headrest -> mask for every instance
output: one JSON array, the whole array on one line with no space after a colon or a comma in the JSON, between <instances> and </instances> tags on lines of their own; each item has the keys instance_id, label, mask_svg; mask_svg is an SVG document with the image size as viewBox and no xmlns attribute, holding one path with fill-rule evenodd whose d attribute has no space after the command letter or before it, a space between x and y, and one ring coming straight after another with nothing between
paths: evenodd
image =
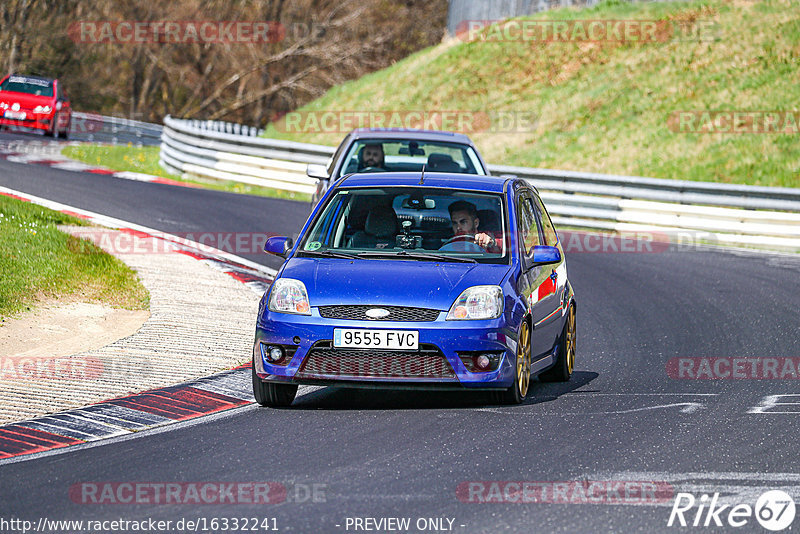
<instances>
[{"instance_id":1,"label":"headrest","mask_svg":"<svg viewBox=\"0 0 800 534\"><path fill-rule=\"evenodd\" d=\"M428 157L427 163L430 166L443 163L454 163L454 162L451 156L447 154L437 153L431 153Z\"/></svg>"},{"instance_id":2,"label":"headrest","mask_svg":"<svg viewBox=\"0 0 800 534\"><path fill-rule=\"evenodd\" d=\"M397 234L397 217L393 208L389 207L377 207L370 210L365 223L365 231L380 238L384 238L391 237Z\"/></svg>"},{"instance_id":3,"label":"headrest","mask_svg":"<svg viewBox=\"0 0 800 534\"><path fill-rule=\"evenodd\" d=\"M427 169L431 171L450 172L457 172L460 170L460 166L454 161L450 155L439 153L432 153L428 156L427 163Z\"/></svg>"},{"instance_id":4,"label":"headrest","mask_svg":"<svg viewBox=\"0 0 800 534\"><path fill-rule=\"evenodd\" d=\"M492 210L486 209L484 210L478 210L477 215L479 219L479 225L478 227L479 231L494 232L501 232L500 220L496 212Z\"/></svg>"}]
</instances>

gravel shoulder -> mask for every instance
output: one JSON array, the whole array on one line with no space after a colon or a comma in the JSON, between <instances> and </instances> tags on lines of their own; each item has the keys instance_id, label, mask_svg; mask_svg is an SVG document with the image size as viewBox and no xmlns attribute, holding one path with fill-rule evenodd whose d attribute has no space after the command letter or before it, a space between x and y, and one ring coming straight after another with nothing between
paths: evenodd
<instances>
[{"instance_id":1,"label":"gravel shoulder","mask_svg":"<svg viewBox=\"0 0 800 534\"><path fill-rule=\"evenodd\" d=\"M91 239L135 270L150 294L150 312L132 312L79 303L48 306L0 329L0 424L24 420L154 388L166 386L205 376L250 361L254 323L259 297L252 289L206 263L179 252L151 237L137 236L138 246L124 250L114 249L113 243L125 242L117 230L97 229ZM82 235L87 228L65 227L65 231Z\"/></svg>"},{"instance_id":2,"label":"gravel shoulder","mask_svg":"<svg viewBox=\"0 0 800 534\"><path fill-rule=\"evenodd\" d=\"M5 320L0 330L0 353L5 358L33 358L62 357L86 351L97 349L133 334L140 329L150 316L150 312L145 310L129 310L111 307L103 304L79 302L69 303L55 301L38 305L35 310L17 317Z\"/></svg>"}]
</instances>

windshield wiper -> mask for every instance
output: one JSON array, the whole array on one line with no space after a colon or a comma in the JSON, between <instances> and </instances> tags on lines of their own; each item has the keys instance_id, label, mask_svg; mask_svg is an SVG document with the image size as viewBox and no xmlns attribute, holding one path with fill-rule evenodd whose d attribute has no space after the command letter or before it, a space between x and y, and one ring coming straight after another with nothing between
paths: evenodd
<instances>
[{"instance_id":1,"label":"windshield wiper","mask_svg":"<svg viewBox=\"0 0 800 534\"><path fill-rule=\"evenodd\" d=\"M476 259L470 258L430 253L408 252L404 250L399 252L360 252L357 256L364 258L376 258L380 257L387 258L395 258L399 257L404 260L404 258L432 261L471 263L478 263Z\"/></svg>"},{"instance_id":2,"label":"windshield wiper","mask_svg":"<svg viewBox=\"0 0 800 534\"><path fill-rule=\"evenodd\" d=\"M298 251L303 254L312 256L325 257L347 259L360 259L356 255L347 253L339 252L328 250L315 250L313 251L305 250Z\"/></svg>"}]
</instances>

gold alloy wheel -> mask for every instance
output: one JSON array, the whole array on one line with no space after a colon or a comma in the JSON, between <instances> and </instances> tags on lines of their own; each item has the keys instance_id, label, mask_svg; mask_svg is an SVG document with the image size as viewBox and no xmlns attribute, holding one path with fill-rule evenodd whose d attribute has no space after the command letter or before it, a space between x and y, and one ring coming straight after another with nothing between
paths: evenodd
<instances>
[{"instance_id":1,"label":"gold alloy wheel","mask_svg":"<svg viewBox=\"0 0 800 534\"><path fill-rule=\"evenodd\" d=\"M573 371L575 359L576 345L575 312L575 308L571 306L569 314L566 332L566 362L568 375L571 375Z\"/></svg>"},{"instance_id":2,"label":"gold alloy wheel","mask_svg":"<svg viewBox=\"0 0 800 534\"><path fill-rule=\"evenodd\" d=\"M523 321L517 346L517 377L519 393L523 398L527 395L530 379L531 358L530 353L530 336L528 323Z\"/></svg>"}]
</instances>

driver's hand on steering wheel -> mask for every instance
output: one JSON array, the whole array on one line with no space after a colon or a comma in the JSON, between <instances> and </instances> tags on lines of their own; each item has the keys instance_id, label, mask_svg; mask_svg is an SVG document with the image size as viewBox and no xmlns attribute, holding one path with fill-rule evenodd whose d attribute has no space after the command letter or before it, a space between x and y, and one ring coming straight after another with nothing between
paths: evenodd
<instances>
[{"instance_id":1,"label":"driver's hand on steering wheel","mask_svg":"<svg viewBox=\"0 0 800 534\"><path fill-rule=\"evenodd\" d=\"M482 247L487 250L497 244L495 239L489 235L485 233L479 233L475 235L474 242L478 245Z\"/></svg>"}]
</instances>

